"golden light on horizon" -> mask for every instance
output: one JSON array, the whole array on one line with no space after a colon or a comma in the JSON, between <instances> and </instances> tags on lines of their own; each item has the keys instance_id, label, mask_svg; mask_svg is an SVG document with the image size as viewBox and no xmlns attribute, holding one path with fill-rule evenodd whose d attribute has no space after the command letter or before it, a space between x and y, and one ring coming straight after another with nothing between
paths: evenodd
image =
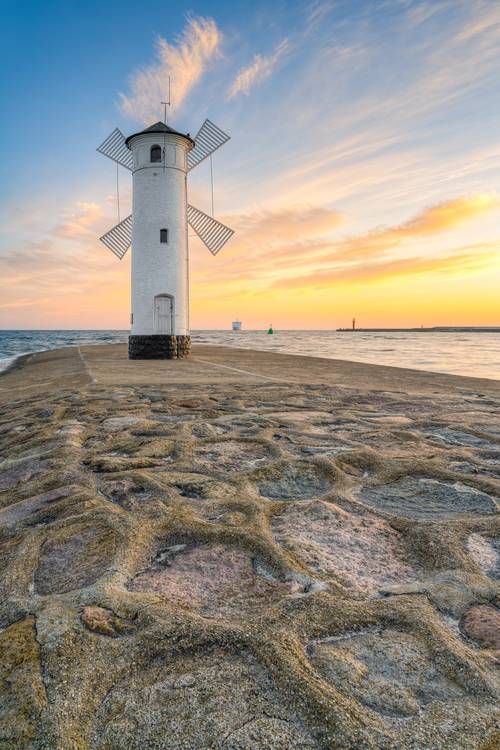
<instances>
[{"instance_id":1,"label":"golden light on horizon","mask_svg":"<svg viewBox=\"0 0 500 750\"><path fill-rule=\"evenodd\" d=\"M121 263L99 243L99 237L132 211L130 172L120 170L118 199L115 167L93 154L112 122L128 134L161 118L162 80L173 79L172 125L193 134L207 112L232 138L214 157L216 218L235 229L235 236L215 259L193 237L190 242L191 326L225 328L239 315L247 327L265 327L271 319L279 327L337 328L355 315L368 326L425 325L500 325L499 273L500 217L500 152L497 123L499 8L466 3L458 10L432 9L419 2L395 7L386 25L371 11L360 24L350 10L339 26L336 10L292 30L279 12L268 29L275 34L265 54L259 49L246 60L245 48L260 39L260 34L238 45L220 19L190 16L168 40L159 32L153 47L146 40L132 62L127 53L105 86L109 109L86 110L101 86L102 69L88 91L84 113L78 100L66 109L63 129L54 90L46 91L51 105L39 115L44 144L28 162L16 128L4 157L9 195L2 204L4 236L0 249L0 327L27 327L128 328L130 321L130 253ZM210 212L210 172L208 160L189 175L189 203ZM62 99L72 99L71 86Z\"/></svg>"}]
</instances>

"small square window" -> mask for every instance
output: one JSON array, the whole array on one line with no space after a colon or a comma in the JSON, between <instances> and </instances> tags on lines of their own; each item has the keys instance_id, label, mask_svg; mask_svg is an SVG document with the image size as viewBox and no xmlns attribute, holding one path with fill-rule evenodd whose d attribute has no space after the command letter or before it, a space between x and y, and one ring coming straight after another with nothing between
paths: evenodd
<instances>
[{"instance_id":1,"label":"small square window","mask_svg":"<svg viewBox=\"0 0 500 750\"><path fill-rule=\"evenodd\" d=\"M163 243L168 243L168 229L163 228L163 229L160 230L160 242Z\"/></svg>"}]
</instances>

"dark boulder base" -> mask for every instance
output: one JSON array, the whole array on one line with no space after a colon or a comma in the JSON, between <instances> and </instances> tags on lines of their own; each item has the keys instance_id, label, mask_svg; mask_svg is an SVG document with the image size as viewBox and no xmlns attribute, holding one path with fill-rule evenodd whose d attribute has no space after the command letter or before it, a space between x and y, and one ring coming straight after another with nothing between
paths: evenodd
<instances>
[{"instance_id":1,"label":"dark boulder base","mask_svg":"<svg viewBox=\"0 0 500 750\"><path fill-rule=\"evenodd\" d=\"M190 355L191 349L191 340L190 336L186 335L176 335L177 343L177 358L184 358Z\"/></svg>"},{"instance_id":2,"label":"dark boulder base","mask_svg":"<svg viewBox=\"0 0 500 750\"><path fill-rule=\"evenodd\" d=\"M191 350L191 341L190 336L146 335L129 336L128 354L130 359L167 359L184 358L188 356Z\"/></svg>"}]
</instances>

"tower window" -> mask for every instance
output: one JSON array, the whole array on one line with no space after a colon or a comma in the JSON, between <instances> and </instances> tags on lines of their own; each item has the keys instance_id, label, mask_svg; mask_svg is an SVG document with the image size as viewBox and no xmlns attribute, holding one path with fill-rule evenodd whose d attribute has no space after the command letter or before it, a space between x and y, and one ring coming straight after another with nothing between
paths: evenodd
<instances>
[{"instance_id":1,"label":"tower window","mask_svg":"<svg viewBox=\"0 0 500 750\"><path fill-rule=\"evenodd\" d=\"M151 162L161 162L162 160L162 150L160 146L158 145L154 145L151 147L150 154L150 158Z\"/></svg>"},{"instance_id":2,"label":"tower window","mask_svg":"<svg viewBox=\"0 0 500 750\"><path fill-rule=\"evenodd\" d=\"M160 242L163 243L168 243L168 229L162 228L164 229L160 229Z\"/></svg>"}]
</instances>

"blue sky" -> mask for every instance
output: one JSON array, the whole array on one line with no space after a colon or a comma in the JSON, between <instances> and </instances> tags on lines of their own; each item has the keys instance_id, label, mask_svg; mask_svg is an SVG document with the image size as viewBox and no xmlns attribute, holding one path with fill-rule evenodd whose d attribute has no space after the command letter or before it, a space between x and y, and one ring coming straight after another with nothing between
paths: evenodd
<instances>
[{"instance_id":1,"label":"blue sky","mask_svg":"<svg viewBox=\"0 0 500 750\"><path fill-rule=\"evenodd\" d=\"M283 326L326 327L344 323L353 312L371 325L414 322L499 324L500 312L493 280L498 283L500 140L500 4L495 0L395 0L166 4L127 2L14 2L2 0L0 89L5 115L1 122L0 326L99 327L128 325L128 259L117 265L97 240L116 221L115 170L95 149L117 124L127 134L160 118L169 73L172 78L171 124L193 134L207 115L231 134L231 141L214 157L217 214L237 230L235 238L216 262L195 241L192 248L193 326L225 326L237 301L251 326L271 317ZM209 209L208 168L203 164L190 181L190 202ZM130 176L120 174L122 209L130 205ZM95 302L108 289L109 307ZM301 314L293 310L300 292ZM457 294L463 302L461 309L454 304Z\"/></svg>"},{"instance_id":2,"label":"blue sky","mask_svg":"<svg viewBox=\"0 0 500 750\"><path fill-rule=\"evenodd\" d=\"M2 98L12 116L3 120L2 136L12 145L3 152L3 166L9 181L2 181L3 197L19 186L24 191L25 181L19 171L18 150L24 137L18 125L22 121L36 125L36 159L32 152L24 162L30 165L31 185L45 185L48 170L56 171L51 176L52 183L94 179L99 166L89 157L108 130L118 124L126 131L134 129L141 119L124 116L119 106L118 93L127 91L127 81L134 70L155 61L154 43L158 36L171 40L183 32L188 17L213 17L224 25L226 38L221 58L214 66L217 80L207 83L206 91L202 80L188 110L176 119L176 125L194 131L207 110L215 117L224 107L224 97L214 97L214 88L221 78L229 81L239 58L243 64L251 59L256 49L270 51L292 28L296 34L306 16L300 3L274 3L270 13L268 3L235 3L153 4L130 2L11 2L3 0L2 44L4 59L1 82ZM231 65L222 57L231 54ZM163 111L158 101L158 120Z\"/></svg>"}]
</instances>

